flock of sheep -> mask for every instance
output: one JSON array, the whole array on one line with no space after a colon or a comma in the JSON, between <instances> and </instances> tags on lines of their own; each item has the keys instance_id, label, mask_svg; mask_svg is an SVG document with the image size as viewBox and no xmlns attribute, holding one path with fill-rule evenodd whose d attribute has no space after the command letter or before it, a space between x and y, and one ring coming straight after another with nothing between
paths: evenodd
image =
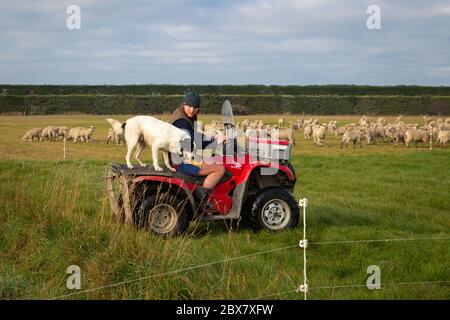
<instances>
[{"instance_id":1,"label":"flock of sheep","mask_svg":"<svg viewBox=\"0 0 450 320\"><path fill-rule=\"evenodd\" d=\"M444 121L439 118L434 121L430 116L423 116L423 125L404 123L399 115L394 123L388 123L384 117L379 117L376 122L371 122L365 114L357 123L352 123L339 127L336 120L321 124L318 119L298 119L294 122L286 122L284 118L280 118L276 125L264 124L263 120L250 121L247 119L236 124L238 134L242 134L247 137L256 136L273 137L290 141L295 147L295 134L302 130L305 139L312 139L316 145L324 145L327 133L336 137L341 136L341 148L350 144L362 146L364 140L369 144L374 144L380 140L384 142L392 141L395 145L403 144L407 147L412 143L424 142L428 146L430 138L435 138L435 142L439 145L445 147L449 140L450 132L450 117ZM89 142L94 132L95 127L91 126L87 128L81 127L69 128L62 126L49 126L43 129L35 128L28 130L21 141L34 141L35 137L39 141L47 140L55 141L60 137L68 141L79 142ZM119 145L125 144L124 131L122 127L123 123L111 118L105 120L111 125L105 143L113 142ZM208 136L217 136L223 134L223 126L219 121L213 120L208 124L199 124L199 130Z\"/></svg>"},{"instance_id":2,"label":"flock of sheep","mask_svg":"<svg viewBox=\"0 0 450 320\"><path fill-rule=\"evenodd\" d=\"M89 142L92 138L96 126L89 126L88 128L80 127L69 128L65 126L49 126L43 129L39 128L33 128L27 131L22 140L23 142L32 141L36 138L37 141L42 141L46 140L53 141L57 141L59 137L68 141L73 141L74 143L81 142ZM120 144L125 142L122 123L113 119L109 118L105 120L110 123L111 127L109 130L107 140L106 138L106 143L112 141Z\"/></svg>"},{"instance_id":3,"label":"flock of sheep","mask_svg":"<svg viewBox=\"0 0 450 320\"><path fill-rule=\"evenodd\" d=\"M316 145L324 145L326 134L328 133L336 137L342 136L341 143L341 147L351 144L355 147L358 143L361 148L364 140L369 144L374 144L381 139L384 142L392 142L396 145L403 144L407 147L412 143L416 144L422 142L428 145L430 141L430 137L435 139L435 142L439 145L445 147L449 140L450 132L450 117L443 121L440 117L435 120L428 116L423 116L423 125L405 123L401 120L402 116L397 117L394 123L388 123L385 117L380 117L373 124L365 114L357 123L351 123L344 126L338 127L336 120L325 123L320 123L318 119L298 119L294 122L290 121L287 124L284 118L280 118L276 125L265 125L262 120L257 120L252 122L245 120L237 124L237 128L245 133L245 136L257 135L270 137L274 132L278 135L277 138L289 140L295 147L295 133L303 129L304 139L312 139ZM212 121L212 123L203 126L203 131L207 134L214 135L215 131L222 130L220 123L216 121Z\"/></svg>"},{"instance_id":4,"label":"flock of sheep","mask_svg":"<svg viewBox=\"0 0 450 320\"><path fill-rule=\"evenodd\" d=\"M57 141L59 137L68 141L79 142L88 142L91 140L95 127L91 126L87 128L81 127L69 128L65 126L49 126L43 129L39 128L33 128L27 131L23 137L21 141L34 141L35 137L39 141L49 140L50 141Z\"/></svg>"}]
</instances>

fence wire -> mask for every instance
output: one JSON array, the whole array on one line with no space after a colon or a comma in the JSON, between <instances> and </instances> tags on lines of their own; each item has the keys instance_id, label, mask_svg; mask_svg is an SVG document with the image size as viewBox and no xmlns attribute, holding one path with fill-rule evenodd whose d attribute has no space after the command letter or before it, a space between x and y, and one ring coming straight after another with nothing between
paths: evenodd
<instances>
[{"instance_id":1,"label":"fence wire","mask_svg":"<svg viewBox=\"0 0 450 320\"><path fill-rule=\"evenodd\" d=\"M249 254L225 259L207 263L192 266L178 269L166 272L119 282L114 283L89 289L81 290L71 293L52 298L51 300L63 299L69 297L82 294L119 286L159 277L166 276L210 266L239 260L270 253L299 247L299 244L292 245ZM450 236L443 236L441 237L432 237L410 238L377 239L361 240L332 241L320 242L311 242L310 245L314 244L318 245L333 244L366 243L377 242L404 241L442 240L446 240L450 239ZM296 292L298 289L291 290L260 297L254 299L279 295L285 293ZM314 289L336 288L341 287L347 287L345 286L327 286L323 287L310 287L309 290ZM357 286L366 286L364 285L354 285Z\"/></svg>"},{"instance_id":2,"label":"fence wire","mask_svg":"<svg viewBox=\"0 0 450 320\"><path fill-rule=\"evenodd\" d=\"M380 284L381 287L386 286L414 285L445 284L449 283L450 285L450 280L440 280L436 281L425 281L405 282L383 283ZM332 289L337 289L360 288L367 288L367 284L355 284L353 285L346 285L324 286L316 286L308 287L309 290ZM298 293L297 288L292 290L282 291L276 293L260 296L250 299L251 300L258 300L278 296L285 294L292 293Z\"/></svg>"}]
</instances>

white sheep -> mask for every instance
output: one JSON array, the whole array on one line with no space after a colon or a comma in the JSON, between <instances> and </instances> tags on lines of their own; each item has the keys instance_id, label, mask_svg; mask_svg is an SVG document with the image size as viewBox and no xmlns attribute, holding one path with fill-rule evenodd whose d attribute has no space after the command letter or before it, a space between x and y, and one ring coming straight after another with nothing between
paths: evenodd
<instances>
[{"instance_id":1,"label":"white sheep","mask_svg":"<svg viewBox=\"0 0 450 320\"><path fill-rule=\"evenodd\" d=\"M342 135L345 133L346 129L346 127L337 127L335 131L334 130L334 134L335 136Z\"/></svg>"},{"instance_id":2,"label":"white sheep","mask_svg":"<svg viewBox=\"0 0 450 320\"><path fill-rule=\"evenodd\" d=\"M348 149L348 145L351 141L353 144L354 149L355 147L358 142L360 146L362 149L362 144L361 142L362 138L365 134L365 133L364 129L347 129L344 133L342 139L340 148L343 148L344 143Z\"/></svg>"},{"instance_id":3,"label":"white sheep","mask_svg":"<svg viewBox=\"0 0 450 320\"><path fill-rule=\"evenodd\" d=\"M272 129L270 133L270 137L275 138L273 139L288 140L294 147L295 145L295 138L294 131L290 128L275 128L277 129Z\"/></svg>"},{"instance_id":4,"label":"white sheep","mask_svg":"<svg viewBox=\"0 0 450 320\"><path fill-rule=\"evenodd\" d=\"M305 123L303 132L304 134L304 138L306 139L310 139L312 135L313 130L312 129L312 124L306 124Z\"/></svg>"},{"instance_id":5,"label":"white sheep","mask_svg":"<svg viewBox=\"0 0 450 320\"><path fill-rule=\"evenodd\" d=\"M84 139L87 143L91 140L95 127L93 126L88 127L90 128L84 129L83 127L83 129L79 131L79 135L84 138Z\"/></svg>"},{"instance_id":6,"label":"white sheep","mask_svg":"<svg viewBox=\"0 0 450 320\"><path fill-rule=\"evenodd\" d=\"M402 127L397 126L393 126L388 129L392 138L392 140L394 143L394 145L397 145L400 141L400 143L404 143L405 142L404 133L401 128Z\"/></svg>"},{"instance_id":7,"label":"white sheep","mask_svg":"<svg viewBox=\"0 0 450 320\"><path fill-rule=\"evenodd\" d=\"M380 117L377 119L377 123L383 126L386 126L387 124L387 119L386 121L385 117Z\"/></svg>"},{"instance_id":8,"label":"white sheep","mask_svg":"<svg viewBox=\"0 0 450 320\"><path fill-rule=\"evenodd\" d=\"M110 141L114 141L118 142L117 141L116 135L113 129L111 128L109 128L108 133L107 139L106 140L106 144L109 144Z\"/></svg>"},{"instance_id":9,"label":"white sheep","mask_svg":"<svg viewBox=\"0 0 450 320\"><path fill-rule=\"evenodd\" d=\"M68 138L67 137L69 132L69 128L65 126L58 126L60 127L56 127L58 131L58 137L62 136L64 140L64 137Z\"/></svg>"},{"instance_id":10,"label":"white sheep","mask_svg":"<svg viewBox=\"0 0 450 320\"><path fill-rule=\"evenodd\" d=\"M313 134L312 132L313 139L315 144L319 145L323 145L324 139L325 139L326 131L327 127L324 125L314 125L313 128Z\"/></svg>"},{"instance_id":11,"label":"white sheep","mask_svg":"<svg viewBox=\"0 0 450 320\"><path fill-rule=\"evenodd\" d=\"M74 144L75 143L79 141L82 142L89 142L91 138L94 131L95 126L90 126L89 128L79 127L72 128L69 132L69 139L73 139Z\"/></svg>"},{"instance_id":12,"label":"white sheep","mask_svg":"<svg viewBox=\"0 0 450 320\"><path fill-rule=\"evenodd\" d=\"M437 141L436 142L441 145L441 146L446 147L446 145L449 140L450 135L450 131L444 130L440 130L438 133Z\"/></svg>"},{"instance_id":13,"label":"white sheep","mask_svg":"<svg viewBox=\"0 0 450 320\"><path fill-rule=\"evenodd\" d=\"M58 130L56 126L48 126L42 130L42 140L48 139L50 141L54 141L57 139L59 131Z\"/></svg>"},{"instance_id":14,"label":"white sheep","mask_svg":"<svg viewBox=\"0 0 450 320\"><path fill-rule=\"evenodd\" d=\"M110 118L107 118L106 120L111 126L114 134L113 137L114 138L113 140L119 145L121 141L125 142L124 130L123 126L122 128L123 123L114 119Z\"/></svg>"},{"instance_id":15,"label":"white sheep","mask_svg":"<svg viewBox=\"0 0 450 320\"><path fill-rule=\"evenodd\" d=\"M422 117L424 121L424 124L427 125L431 122L432 122L432 118L430 116L426 116L426 115Z\"/></svg>"},{"instance_id":16,"label":"white sheep","mask_svg":"<svg viewBox=\"0 0 450 320\"><path fill-rule=\"evenodd\" d=\"M73 140L74 143L78 142L78 139L80 139L80 141L83 141L79 135L79 131L85 128L79 127L73 127L75 128L71 128L68 135L67 140Z\"/></svg>"},{"instance_id":17,"label":"white sheep","mask_svg":"<svg viewBox=\"0 0 450 320\"><path fill-rule=\"evenodd\" d=\"M365 134L367 141L368 144L374 143L375 145L377 138L381 138L385 143L387 139L385 129L383 126L376 124L377 125L373 125L369 128L367 128L366 127Z\"/></svg>"},{"instance_id":18,"label":"white sheep","mask_svg":"<svg viewBox=\"0 0 450 320\"><path fill-rule=\"evenodd\" d=\"M429 133L427 130L413 129L407 129L405 133L405 144L407 148L411 142L415 142L416 147L418 142L424 142L427 146L429 142Z\"/></svg>"},{"instance_id":19,"label":"white sheep","mask_svg":"<svg viewBox=\"0 0 450 320\"><path fill-rule=\"evenodd\" d=\"M22 139L23 142L31 140L33 142L34 142L34 138L38 138L38 141L42 141L42 129L40 128L31 128L33 129L29 129L25 134Z\"/></svg>"}]
</instances>

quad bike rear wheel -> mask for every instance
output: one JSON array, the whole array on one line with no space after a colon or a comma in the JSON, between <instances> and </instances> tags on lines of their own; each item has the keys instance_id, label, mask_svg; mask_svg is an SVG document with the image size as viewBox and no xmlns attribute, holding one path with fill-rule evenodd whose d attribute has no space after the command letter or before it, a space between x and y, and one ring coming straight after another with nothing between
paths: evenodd
<instances>
[{"instance_id":1,"label":"quad bike rear wheel","mask_svg":"<svg viewBox=\"0 0 450 320\"><path fill-rule=\"evenodd\" d=\"M155 234L168 238L178 236L185 232L189 225L191 218L191 209L187 199L178 191L170 190L165 192L147 192L142 203L142 205L135 215L135 223L138 227L145 228Z\"/></svg>"},{"instance_id":2,"label":"quad bike rear wheel","mask_svg":"<svg viewBox=\"0 0 450 320\"><path fill-rule=\"evenodd\" d=\"M292 193L283 188L269 188L257 196L252 206L249 218L252 227L255 231L263 229L273 232L293 228L297 226L299 220L300 210L296 200Z\"/></svg>"}]
</instances>

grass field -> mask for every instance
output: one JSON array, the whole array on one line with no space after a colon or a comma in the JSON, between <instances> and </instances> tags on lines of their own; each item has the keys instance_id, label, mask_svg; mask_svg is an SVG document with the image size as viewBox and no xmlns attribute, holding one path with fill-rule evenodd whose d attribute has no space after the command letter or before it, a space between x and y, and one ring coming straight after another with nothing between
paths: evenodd
<instances>
[{"instance_id":1,"label":"grass field","mask_svg":"<svg viewBox=\"0 0 450 320\"><path fill-rule=\"evenodd\" d=\"M224 222L204 224L192 235L166 240L114 223L110 217L109 205L105 198L104 173L110 162L124 162L125 147L104 143L109 125L103 116L67 116L0 117L0 299L49 299L53 298L82 299L248 299L262 297L281 299L303 299L303 295L292 291L302 283L303 251L295 246L302 237L302 228L274 234L264 232L254 233L244 226L232 231ZM386 284L397 283L450 281L450 148L434 147L432 151L424 146L406 148L383 143L357 148L339 149L340 140L328 135L324 146L318 147L298 133L291 161L298 174L295 197L308 197L308 267L309 299L450 299L450 283ZM94 142L87 144L67 144L67 160L62 161L63 151L62 142L22 143L21 138L27 129L46 125L86 126L95 125ZM78 265L82 269L81 292L75 295L64 296L75 292L66 288L67 270L68 265ZM368 275L366 271L371 264L381 267L382 290L369 290L364 286ZM325 244L317 243L349 240L445 237L448 239L363 243ZM322 122L335 119L341 124L358 121L356 116L319 117ZM239 120L260 118L274 124L279 115L239 117ZM228 259L278 248L284 249L223 262ZM218 261L222 262L173 273L169 272ZM405 117L404 122L422 122L419 117ZM201 118L206 122L220 117L208 115ZM149 162L150 153L147 148L142 156ZM347 285L362 285L362 287L338 288ZM111 116L123 121L128 116ZM290 121L298 116L288 116Z\"/></svg>"}]
</instances>

